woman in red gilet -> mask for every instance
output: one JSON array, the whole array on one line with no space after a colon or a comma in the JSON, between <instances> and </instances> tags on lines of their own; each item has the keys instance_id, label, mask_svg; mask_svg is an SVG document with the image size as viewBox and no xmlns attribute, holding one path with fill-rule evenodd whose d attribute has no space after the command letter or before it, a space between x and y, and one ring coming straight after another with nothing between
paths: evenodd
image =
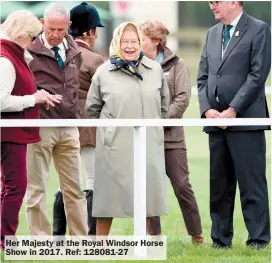
<instances>
[{"instance_id":1,"label":"woman in red gilet","mask_svg":"<svg viewBox=\"0 0 272 263\"><path fill-rule=\"evenodd\" d=\"M45 103L48 109L56 103L60 103L62 97L59 95L52 96L45 90L36 91L35 78L27 65L32 59L31 55L26 50L31 43L42 30L42 25L32 12L24 10L21 10L12 12L0 27L0 68L1 90L0 94L1 104L1 119L39 119L39 103ZM5 236L14 236L18 226L18 216L26 190L27 183L26 156L27 144L40 141L39 131L39 127L14 127L12 128L1 128L1 232L1 249L5 247L4 240Z\"/></svg>"}]
</instances>

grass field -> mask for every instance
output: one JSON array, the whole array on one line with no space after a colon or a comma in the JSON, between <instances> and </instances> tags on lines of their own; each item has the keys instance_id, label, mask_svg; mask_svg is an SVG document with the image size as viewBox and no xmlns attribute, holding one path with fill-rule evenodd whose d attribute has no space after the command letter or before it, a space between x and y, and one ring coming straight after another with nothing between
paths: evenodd
<instances>
[{"instance_id":1,"label":"grass field","mask_svg":"<svg viewBox=\"0 0 272 263\"><path fill-rule=\"evenodd\" d=\"M197 247L191 245L191 240L187 233L179 207L170 184L168 184L168 195L167 193L169 214L166 216L162 217L162 225L163 235L168 236L168 247L167 252L168 258L167 262L184 263L266 263L270 262L270 248L258 251L253 249L249 249L244 245L247 238L247 232L244 224L240 206L239 193L237 197L234 216L234 221L235 235L233 241L233 248L229 250L215 250L211 248L210 231L211 222L209 215L209 164L207 135L203 133L201 127L185 127L189 161L190 178L199 206L202 222L205 245ZM113 223L111 235L133 235L133 219L116 219ZM50 171L50 175L47 194L47 207L51 220L52 218L53 197L58 185L58 179L56 173L52 165ZM267 132L267 177L270 191L271 171L271 139L270 132ZM199 118L198 109L197 97L193 96L185 117L190 118ZM25 208L23 207L20 214L20 223L17 235L28 235L25 213ZM20 263L29 261L17 261Z\"/></svg>"}]
</instances>

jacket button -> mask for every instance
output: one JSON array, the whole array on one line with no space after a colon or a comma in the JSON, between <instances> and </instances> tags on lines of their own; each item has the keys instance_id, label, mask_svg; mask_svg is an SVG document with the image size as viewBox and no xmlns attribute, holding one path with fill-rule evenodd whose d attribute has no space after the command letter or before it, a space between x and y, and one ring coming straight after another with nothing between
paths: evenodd
<instances>
[{"instance_id":1,"label":"jacket button","mask_svg":"<svg viewBox=\"0 0 272 263\"><path fill-rule=\"evenodd\" d=\"M217 78L220 78L222 76L219 74L218 73Z\"/></svg>"}]
</instances>

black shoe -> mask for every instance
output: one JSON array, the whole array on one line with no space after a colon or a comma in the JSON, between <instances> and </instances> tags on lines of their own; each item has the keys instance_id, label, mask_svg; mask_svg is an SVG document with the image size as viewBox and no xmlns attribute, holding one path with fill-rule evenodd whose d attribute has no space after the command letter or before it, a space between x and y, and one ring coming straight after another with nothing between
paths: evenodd
<instances>
[{"instance_id":1,"label":"black shoe","mask_svg":"<svg viewBox=\"0 0 272 263\"><path fill-rule=\"evenodd\" d=\"M212 245L212 248L217 249L227 249L232 248L232 247L231 243L230 245L224 245L218 242L214 241Z\"/></svg>"},{"instance_id":2,"label":"black shoe","mask_svg":"<svg viewBox=\"0 0 272 263\"><path fill-rule=\"evenodd\" d=\"M252 248L258 249L262 249L268 246L269 243L264 241L250 241L246 243L247 247Z\"/></svg>"},{"instance_id":3,"label":"black shoe","mask_svg":"<svg viewBox=\"0 0 272 263\"><path fill-rule=\"evenodd\" d=\"M86 194L87 207L88 217L88 228L89 226L88 235L91 236L95 236L96 234L96 218L94 217L92 217L92 213L93 195L93 191L91 190L85 190Z\"/></svg>"},{"instance_id":4,"label":"black shoe","mask_svg":"<svg viewBox=\"0 0 272 263\"><path fill-rule=\"evenodd\" d=\"M55 236L59 235L64 236L66 233L66 226L67 224L66 217L63 200L63 196L61 192L59 190L55 195L55 199L53 207L53 235Z\"/></svg>"}]
</instances>

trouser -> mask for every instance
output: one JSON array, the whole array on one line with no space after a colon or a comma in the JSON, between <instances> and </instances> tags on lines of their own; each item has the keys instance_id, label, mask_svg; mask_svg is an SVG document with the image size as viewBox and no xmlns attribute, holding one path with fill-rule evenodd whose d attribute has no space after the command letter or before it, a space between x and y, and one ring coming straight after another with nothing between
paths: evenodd
<instances>
[{"instance_id":1,"label":"trouser","mask_svg":"<svg viewBox=\"0 0 272 263\"><path fill-rule=\"evenodd\" d=\"M94 183L95 163L95 147L93 146L88 146L90 145L86 146L82 146L80 149L80 168L82 165L83 170L86 180L86 189L89 190L93 190ZM80 183L83 188L83 180L81 175L80 178ZM58 190L61 191L60 186Z\"/></svg>"},{"instance_id":2,"label":"trouser","mask_svg":"<svg viewBox=\"0 0 272 263\"><path fill-rule=\"evenodd\" d=\"M51 229L46 207L46 188L48 179L49 167L52 156L55 167L59 176L60 187L64 197L64 203L70 235L87 235L87 207L84 193L80 185L79 149L80 150L78 127L66 128L53 127L47 128L40 128L40 135L43 141L28 146L27 157L28 165L28 184L26 198L26 206L28 226L31 235L51 235Z\"/></svg>"},{"instance_id":3,"label":"trouser","mask_svg":"<svg viewBox=\"0 0 272 263\"><path fill-rule=\"evenodd\" d=\"M19 221L19 213L26 190L27 184L26 159L26 149L27 149L25 144L18 144L6 142L1 143L1 247L4 248L4 236L14 236L17 230Z\"/></svg>"},{"instance_id":4,"label":"trouser","mask_svg":"<svg viewBox=\"0 0 272 263\"><path fill-rule=\"evenodd\" d=\"M241 203L244 220L249 234L247 242L258 241L270 242L270 228L269 211L268 194L266 176L266 161L265 157L266 153L266 147L264 131L231 132L222 130L223 131L214 132L209 134L210 160L210 213L212 221L211 238L216 242L226 246L231 245L233 234L233 216L237 182L239 186Z\"/></svg>"},{"instance_id":5,"label":"trouser","mask_svg":"<svg viewBox=\"0 0 272 263\"><path fill-rule=\"evenodd\" d=\"M188 234L192 236L196 235L200 235L202 232L201 221L200 217L197 203L191 186L189 182L189 175L187 155L186 149L178 148L180 149L165 149L165 157L166 173L170 180L181 210L187 230ZM161 232L160 217L151 217L149 226L148 233L153 235L162 233Z\"/></svg>"},{"instance_id":6,"label":"trouser","mask_svg":"<svg viewBox=\"0 0 272 263\"><path fill-rule=\"evenodd\" d=\"M67 222L66 221L66 217L63 200L63 196L61 192L59 190L55 195L55 199L53 209L53 235L55 236L60 235L62 236L66 234L66 226ZM96 218L92 216L93 191L91 190L86 190L87 211L88 213L88 235L92 235L90 236L96 235Z\"/></svg>"},{"instance_id":7,"label":"trouser","mask_svg":"<svg viewBox=\"0 0 272 263\"><path fill-rule=\"evenodd\" d=\"M95 153L95 147L91 146L83 146L80 150L80 154L81 160L83 167L84 173L86 177L86 184L87 188L86 193L87 208L88 216L88 235L96 235L96 218L92 217L92 207L93 193L94 177ZM62 193L59 190L55 195L55 199L53 207L53 235L66 235L66 216L64 206Z\"/></svg>"}]
</instances>

